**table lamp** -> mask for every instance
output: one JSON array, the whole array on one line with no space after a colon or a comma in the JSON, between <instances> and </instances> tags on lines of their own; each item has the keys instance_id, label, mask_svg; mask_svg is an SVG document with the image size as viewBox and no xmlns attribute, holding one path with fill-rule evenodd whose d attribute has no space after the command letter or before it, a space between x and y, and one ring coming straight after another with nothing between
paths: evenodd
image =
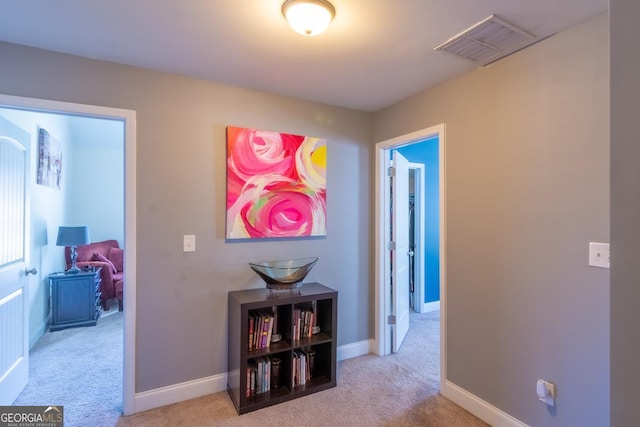
<instances>
[{"instance_id":1,"label":"table lamp","mask_svg":"<svg viewBox=\"0 0 640 427\"><path fill-rule=\"evenodd\" d=\"M76 247L79 245L86 245L90 243L88 228L88 226L60 226L58 232L56 244L58 246L68 246L71 248L71 252L70 256L72 265L64 274L76 274L81 270L76 266L77 252Z\"/></svg>"}]
</instances>

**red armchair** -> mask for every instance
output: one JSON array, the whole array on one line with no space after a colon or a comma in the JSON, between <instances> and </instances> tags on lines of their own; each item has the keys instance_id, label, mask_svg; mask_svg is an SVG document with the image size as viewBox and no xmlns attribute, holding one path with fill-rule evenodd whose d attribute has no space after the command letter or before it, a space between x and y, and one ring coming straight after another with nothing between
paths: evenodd
<instances>
[{"instance_id":1,"label":"red armchair","mask_svg":"<svg viewBox=\"0 0 640 427\"><path fill-rule=\"evenodd\" d=\"M92 243L77 247L77 267L81 269L86 266L102 267L101 273L101 282L100 287L101 295L100 299L103 310L109 311L109 300L117 298L119 303L119 310L122 311L122 290L124 277L123 266L124 262L123 251L119 246L117 240L107 240L105 241ZM65 246L65 256L68 269L71 265L70 248Z\"/></svg>"}]
</instances>

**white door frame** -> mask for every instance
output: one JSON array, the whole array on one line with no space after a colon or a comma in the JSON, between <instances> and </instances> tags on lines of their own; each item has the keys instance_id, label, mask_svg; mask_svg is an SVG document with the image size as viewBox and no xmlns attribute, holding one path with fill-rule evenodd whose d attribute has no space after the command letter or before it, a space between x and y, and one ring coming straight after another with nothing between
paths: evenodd
<instances>
[{"instance_id":1,"label":"white door frame","mask_svg":"<svg viewBox=\"0 0 640 427\"><path fill-rule=\"evenodd\" d=\"M425 296L425 264L424 255L425 251L424 230L425 224L424 199L425 177L425 165L420 163L409 162L409 168L414 171L414 254L413 258L414 276L414 292L412 304L414 311L419 313L423 313L425 308L424 300ZM416 286L417 282L421 286Z\"/></svg>"},{"instance_id":2,"label":"white door frame","mask_svg":"<svg viewBox=\"0 0 640 427\"><path fill-rule=\"evenodd\" d=\"M445 155L445 125L441 124L377 143L375 151L375 256L375 334L373 346L373 352L378 355L386 355L390 353L391 347L390 329L386 320L389 314L390 300L390 289L389 276L390 268L385 237L388 233L389 213L387 208L390 202L387 170L386 166L390 157L390 150L422 141L437 136L439 147L438 151L439 163L439 220L440 236L439 240L440 300L441 304L440 325L440 380L443 385L446 378L446 244Z\"/></svg>"},{"instance_id":3,"label":"white door frame","mask_svg":"<svg viewBox=\"0 0 640 427\"><path fill-rule=\"evenodd\" d=\"M124 415L133 414L135 407L135 363L136 299L136 111L130 110L47 100L4 95L0 94L0 107L15 108L52 113L77 115L95 118L123 120L124 126L124 144L125 154L124 158L125 184L125 276L124 300L123 373L123 409Z\"/></svg>"}]
</instances>

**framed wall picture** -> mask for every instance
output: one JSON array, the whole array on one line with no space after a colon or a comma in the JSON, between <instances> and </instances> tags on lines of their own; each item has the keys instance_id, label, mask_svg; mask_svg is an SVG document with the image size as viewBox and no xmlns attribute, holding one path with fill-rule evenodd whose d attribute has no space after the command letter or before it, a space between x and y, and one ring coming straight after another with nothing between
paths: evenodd
<instances>
[{"instance_id":1,"label":"framed wall picture","mask_svg":"<svg viewBox=\"0 0 640 427\"><path fill-rule=\"evenodd\" d=\"M62 183L62 144L52 136L45 129L40 128L38 134L38 140L39 158L37 174L37 184L60 190Z\"/></svg>"},{"instance_id":2,"label":"framed wall picture","mask_svg":"<svg viewBox=\"0 0 640 427\"><path fill-rule=\"evenodd\" d=\"M226 239L288 238L326 236L326 182L327 148L326 140L314 137L228 126L227 131L227 189L226 212Z\"/></svg>"}]
</instances>

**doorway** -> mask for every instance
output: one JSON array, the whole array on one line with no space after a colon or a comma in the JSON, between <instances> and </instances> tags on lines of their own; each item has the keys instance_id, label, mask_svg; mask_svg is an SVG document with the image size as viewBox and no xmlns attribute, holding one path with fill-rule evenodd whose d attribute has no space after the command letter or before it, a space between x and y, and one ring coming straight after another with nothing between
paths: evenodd
<instances>
[{"instance_id":1,"label":"doorway","mask_svg":"<svg viewBox=\"0 0 640 427\"><path fill-rule=\"evenodd\" d=\"M124 263L125 268L124 309L123 354L123 394L122 399L123 411L125 415L135 412L135 345L136 269L135 261L136 245L136 186L135 179L136 175L135 164L136 147L135 132L135 111L95 106L4 95L0 95L0 107L10 109L29 111L36 113L46 113L121 121L124 127L124 243L126 247Z\"/></svg>"},{"instance_id":2,"label":"doorway","mask_svg":"<svg viewBox=\"0 0 640 427\"><path fill-rule=\"evenodd\" d=\"M376 285L375 306L375 336L374 351L379 355L386 355L391 352L392 344L392 325L388 324L391 315L392 300L390 277L391 265L388 252L388 243L390 216L388 207L391 202L391 195L389 189L389 179L387 170L392 150L411 145L432 138L437 138L438 156L438 226L439 234L437 244L439 256L437 264L439 279L439 286L441 317L440 327L441 331L440 345L441 367L440 377L442 382L446 376L446 318L445 314L446 308L445 246L446 242L445 225L445 126L442 124L377 143L376 148L376 165L375 169L376 191L375 225L376 229L375 256L375 281Z\"/></svg>"}]
</instances>

